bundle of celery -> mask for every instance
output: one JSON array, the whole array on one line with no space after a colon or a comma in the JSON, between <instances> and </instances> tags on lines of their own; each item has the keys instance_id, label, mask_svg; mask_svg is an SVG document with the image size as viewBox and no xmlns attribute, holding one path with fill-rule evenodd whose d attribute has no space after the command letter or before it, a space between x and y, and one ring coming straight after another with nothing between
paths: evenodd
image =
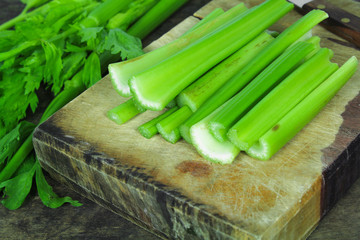
<instances>
[{"instance_id":1,"label":"bundle of celery","mask_svg":"<svg viewBox=\"0 0 360 240\"><path fill-rule=\"evenodd\" d=\"M165 46L132 60L108 65L114 87L123 97L133 96L129 100L108 112L108 117L120 124L147 110L161 110L167 107L171 109L139 127L140 133L149 139L159 132L168 142L175 143L182 137L194 146L201 155L211 161L223 164L231 163L240 152L245 151L256 159L266 160L270 158L313 118L321 109L352 76L358 65L357 59L353 56L340 68L334 63L330 62L333 54L330 49L320 47L320 39L308 35L313 27L329 16L325 12L318 10L312 11L276 36L272 36L265 30L292 9L293 5L284 0L269 0L256 7L247 10L242 4L224 13L217 10L180 38Z\"/></svg>"},{"instance_id":2,"label":"bundle of celery","mask_svg":"<svg viewBox=\"0 0 360 240\"><path fill-rule=\"evenodd\" d=\"M9 209L19 208L31 189L33 176L35 176L39 196L45 205L54 208L68 202L74 205L80 204L69 198L58 198L46 182L39 164L34 156L32 142L32 132L36 126L23 120L30 108L32 112L37 112L38 100L37 91L41 85L50 90L55 97L44 112L40 121L44 121L56 111L70 101L87 88L97 82L106 71L109 63L133 58L143 54L140 38L144 37L172 13L187 1L147 0L126 1L108 0L36 0L23 2L27 4L21 14L0 26L0 167L0 190L3 194L2 204Z\"/></svg>"}]
</instances>

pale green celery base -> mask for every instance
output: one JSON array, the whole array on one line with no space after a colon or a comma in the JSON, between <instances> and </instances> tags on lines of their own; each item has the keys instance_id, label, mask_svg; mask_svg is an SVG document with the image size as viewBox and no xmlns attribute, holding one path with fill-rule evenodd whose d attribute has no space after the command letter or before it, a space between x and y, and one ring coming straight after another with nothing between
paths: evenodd
<instances>
[{"instance_id":1,"label":"pale green celery base","mask_svg":"<svg viewBox=\"0 0 360 240\"><path fill-rule=\"evenodd\" d=\"M270 158L273 154L269 147L267 143L263 141L264 140L260 138L258 142L256 143L250 148L246 151L247 154L252 157L259 160L265 161L270 159Z\"/></svg>"},{"instance_id":2,"label":"pale green celery base","mask_svg":"<svg viewBox=\"0 0 360 240\"><path fill-rule=\"evenodd\" d=\"M249 143L241 140L241 139L238 138L238 130L236 129L230 129L227 134L227 136L230 142L236 146L238 148L243 151L246 151L251 147Z\"/></svg>"},{"instance_id":3,"label":"pale green celery base","mask_svg":"<svg viewBox=\"0 0 360 240\"><path fill-rule=\"evenodd\" d=\"M150 130L150 128L139 127L138 130L141 135L146 138L149 139L155 135L157 134L157 129L154 125L153 128L152 126L153 130L154 131Z\"/></svg>"},{"instance_id":4,"label":"pale green celery base","mask_svg":"<svg viewBox=\"0 0 360 240\"><path fill-rule=\"evenodd\" d=\"M156 127L161 136L167 141L173 144L175 144L181 138L180 133L178 128L177 130L177 128L169 132L165 131L160 124L156 124Z\"/></svg>"},{"instance_id":5,"label":"pale green celery base","mask_svg":"<svg viewBox=\"0 0 360 240\"><path fill-rule=\"evenodd\" d=\"M210 133L207 128L207 124L201 121L191 127L190 132L193 146L197 149L198 153L206 159L210 161L222 164L229 164L233 162L233 161L240 152L238 148L229 141L221 142L217 141Z\"/></svg>"},{"instance_id":6,"label":"pale green celery base","mask_svg":"<svg viewBox=\"0 0 360 240\"><path fill-rule=\"evenodd\" d=\"M125 62L122 62L110 64L108 68L111 80L113 87L121 96L126 97L130 97L131 95L130 88L128 84L130 74L125 74L125 72L123 71L130 70L132 69L126 69L128 68L122 69L122 65L126 64L126 60Z\"/></svg>"},{"instance_id":7,"label":"pale green celery base","mask_svg":"<svg viewBox=\"0 0 360 240\"><path fill-rule=\"evenodd\" d=\"M202 120L194 125L190 129L190 134L191 140L193 145L199 153L201 155L206 159L210 161L222 164L229 164L233 162L236 157L240 152L240 149L233 144L229 141L220 142L213 137L208 128L208 124L210 119L220 110L221 110L222 106L221 106L212 113Z\"/></svg>"}]
</instances>

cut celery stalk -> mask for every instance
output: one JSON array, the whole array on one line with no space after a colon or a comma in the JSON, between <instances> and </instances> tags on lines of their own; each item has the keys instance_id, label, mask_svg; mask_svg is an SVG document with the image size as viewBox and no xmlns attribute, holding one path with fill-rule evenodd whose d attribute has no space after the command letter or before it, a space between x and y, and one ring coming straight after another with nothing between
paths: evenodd
<instances>
[{"instance_id":1,"label":"cut celery stalk","mask_svg":"<svg viewBox=\"0 0 360 240\"><path fill-rule=\"evenodd\" d=\"M126 122L140 113L144 112L147 109L144 109L139 106L134 102L133 98L132 98L112 109L107 112L107 117L118 124L122 124Z\"/></svg>"},{"instance_id":2,"label":"cut celery stalk","mask_svg":"<svg viewBox=\"0 0 360 240\"><path fill-rule=\"evenodd\" d=\"M171 143L175 143L181 138L180 133L178 127L181 124L193 113L189 107L185 106L184 106L179 109L156 124L158 131L162 136L163 138Z\"/></svg>"},{"instance_id":3,"label":"cut celery stalk","mask_svg":"<svg viewBox=\"0 0 360 240\"><path fill-rule=\"evenodd\" d=\"M140 105L147 109L157 111L161 110L185 88L212 67L227 57L246 44L283 16L292 9L293 5L285 1L270 0L256 7L251 9L213 33L209 34L153 67L132 77L129 83L133 96Z\"/></svg>"},{"instance_id":4,"label":"cut celery stalk","mask_svg":"<svg viewBox=\"0 0 360 240\"><path fill-rule=\"evenodd\" d=\"M356 71L358 64L356 57L352 57L342 66L326 80L314 90L279 121L268 130L247 152L252 157L262 160L268 160L291 139L308 123L318 114L321 110L334 96L352 76Z\"/></svg>"},{"instance_id":5,"label":"cut celery stalk","mask_svg":"<svg viewBox=\"0 0 360 240\"><path fill-rule=\"evenodd\" d=\"M320 49L320 44L315 45L311 43L300 41L288 49L277 58L243 89L238 93L229 101L225 105L209 122L209 129L212 135L219 141L224 141L228 138L226 135L230 127L236 123L241 118L260 100L268 93L288 75L302 63L307 55L311 53L316 49ZM317 38L318 42L321 39Z\"/></svg>"},{"instance_id":6,"label":"cut celery stalk","mask_svg":"<svg viewBox=\"0 0 360 240\"><path fill-rule=\"evenodd\" d=\"M149 139L159 132L158 131L156 127L156 125L157 123L171 114L177 110L178 108L179 107L175 106L157 117L145 123L139 127L138 126L138 130L142 136Z\"/></svg>"},{"instance_id":7,"label":"cut celery stalk","mask_svg":"<svg viewBox=\"0 0 360 240\"><path fill-rule=\"evenodd\" d=\"M192 143L200 155L206 159L213 162L223 164L229 164L233 162L233 161L241 150L229 141L220 142L215 139L210 133L208 129L208 123L212 116L218 112L222 107L222 106L216 110L212 113L191 127L190 131Z\"/></svg>"},{"instance_id":8,"label":"cut celery stalk","mask_svg":"<svg viewBox=\"0 0 360 240\"><path fill-rule=\"evenodd\" d=\"M262 33L252 41L223 61L216 66L185 89L179 94L176 100L179 106L183 106L187 105L194 112L213 94L228 80L238 72L242 68L249 63L251 59L255 57L259 52L273 40L273 37L266 33Z\"/></svg>"},{"instance_id":9,"label":"cut celery stalk","mask_svg":"<svg viewBox=\"0 0 360 240\"><path fill-rule=\"evenodd\" d=\"M215 109L221 105L235 94L242 88L264 68L283 52L287 48L321 21L328 17L326 13L320 10L313 10L285 30L250 62L249 64L233 77L204 103L186 122L179 127L181 135L186 141L190 142L191 140L189 135L190 127L205 117Z\"/></svg>"},{"instance_id":10,"label":"cut celery stalk","mask_svg":"<svg viewBox=\"0 0 360 240\"><path fill-rule=\"evenodd\" d=\"M224 14L224 10L220 8L217 8L215 9L207 15L199 22L188 31L183 35L185 35L197 29L206 23L211 21L223 14ZM241 5L243 9L246 9L244 5Z\"/></svg>"},{"instance_id":11,"label":"cut celery stalk","mask_svg":"<svg viewBox=\"0 0 360 240\"><path fill-rule=\"evenodd\" d=\"M198 28L196 31L192 31L176 40L162 47L138 57L130 60L114 63L109 65L109 72L114 89L122 96L127 97L131 96L129 85L129 81L133 75L140 73L162 61L170 56L171 56L183 48L199 39L209 33L220 27L225 23L247 10L243 3L231 9L220 16Z\"/></svg>"},{"instance_id":12,"label":"cut celery stalk","mask_svg":"<svg viewBox=\"0 0 360 240\"><path fill-rule=\"evenodd\" d=\"M330 49L323 48L315 55L298 68L283 81L254 107L229 130L227 134L230 141L239 148L246 151L267 131L298 103L338 68L337 64L331 62L328 60L332 57L333 53Z\"/></svg>"}]
</instances>

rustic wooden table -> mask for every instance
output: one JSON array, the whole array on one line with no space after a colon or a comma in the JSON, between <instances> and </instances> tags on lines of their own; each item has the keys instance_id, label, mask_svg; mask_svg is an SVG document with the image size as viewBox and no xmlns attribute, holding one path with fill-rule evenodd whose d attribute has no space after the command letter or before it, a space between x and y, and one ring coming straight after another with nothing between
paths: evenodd
<instances>
[{"instance_id":1,"label":"rustic wooden table","mask_svg":"<svg viewBox=\"0 0 360 240\"><path fill-rule=\"evenodd\" d=\"M0 233L1 239L102 239L159 239L157 237L111 212L103 208L61 185L49 178L49 182L54 188L55 192L62 196L68 195L81 202L85 205L76 208L69 205L65 205L58 209L50 209L42 205L41 201L35 194L29 198L21 208L15 211L10 211L0 205ZM360 179L351 188L348 192L324 218L316 229L308 239L360 239ZM144 40L144 45L146 45L159 37L210 0L192 0ZM22 4L17 0L2 0L0 3L0 23L15 16L22 10ZM48 98L49 94L43 93L45 103ZM37 116L32 117L36 122Z\"/></svg>"}]
</instances>

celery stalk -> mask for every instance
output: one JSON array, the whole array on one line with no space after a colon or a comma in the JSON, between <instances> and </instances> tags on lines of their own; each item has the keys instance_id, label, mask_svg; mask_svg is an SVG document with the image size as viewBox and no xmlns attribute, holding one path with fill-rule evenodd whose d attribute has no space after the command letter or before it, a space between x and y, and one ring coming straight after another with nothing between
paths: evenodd
<instances>
[{"instance_id":1,"label":"celery stalk","mask_svg":"<svg viewBox=\"0 0 360 240\"><path fill-rule=\"evenodd\" d=\"M159 0L142 0L140 1L132 1L132 2L126 12L121 12L117 14L110 19L109 20L106 26L109 29L119 28L125 31L129 28L128 27L136 21L143 15L151 9L158 1Z\"/></svg>"},{"instance_id":2,"label":"celery stalk","mask_svg":"<svg viewBox=\"0 0 360 240\"><path fill-rule=\"evenodd\" d=\"M157 27L161 23L166 19L189 0L161 0L142 17L134 24L128 29L128 33L134 36L141 38L145 37L147 35Z\"/></svg>"},{"instance_id":3,"label":"celery stalk","mask_svg":"<svg viewBox=\"0 0 360 240\"><path fill-rule=\"evenodd\" d=\"M221 105L235 94L251 80L264 68L278 56L288 47L311 29L317 24L329 16L326 13L320 10L313 10L285 30L271 43L253 59L250 63L231 79L205 102L185 123L180 126L180 132L182 136L186 141L190 142L191 140L189 135L190 127L205 117L215 109Z\"/></svg>"},{"instance_id":4,"label":"celery stalk","mask_svg":"<svg viewBox=\"0 0 360 240\"><path fill-rule=\"evenodd\" d=\"M134 102L133 98L130 98L130 99L107 112L107 117L118 124L122 124L126 122L140 113L144 112L146 110L141 108Z\"/></svg>"},{"instance_id":5,"label":"celery stalk","mask_svg":"<svg viewBox=\"0 0 360 240\"><path fill-rule=\"evenodd\" d=\"M130 60L111 64L109 66L109 71L112 83L115 90L122 96L127 97L131 96L130 89L128 83L132 76L138 73L140 73L162 61L180 50L190 44L221 26L243 12L247 10L243 3L226 12L220 16L198 28L196 31L191 31L191 33L186 34L178 39L162 47L138 57Z\"/></svg>"},{"instance_id":6,"label":"celery stalk","mask_svg":"<svg viewBox=\"0 0 360 240\"><path fill-rule=\"evenodd\" d=\"M183 106L175 112L165 118L158 123L156 125L157 128L159 133L161 134L164 139L171 143L175 143L181 138L180 133L178 127L181 124L190 116L191 116L192 112L190 108L186 106Z\"/></svg>"},{"instance_id":7,"label":"celery stalk","mask_svg":"<svg viewBox=\"0 0 360 240\"><path fill-rule=\"evenodd\" d=\"M181 92L177 97L177 102L179 106L183 106L187 105L194 112L213 94L228 80L247 64L266 46L274 39L270 35L266 33L262 33L252 41L223 61L193 83Z\"/></svg>"},{"instance_id":8,"label":"celery stalk","mask_svg":"<svg viewBox=\"0 0 360 240\"><path fill-rule=\"evenodd\" d=\"M132 1L130 0L124 0L120 1L116 0L106 0L102 3L96 8L91 12L89 14L85 19L81 21L80 26L85 27L83 28L98 26L103 24L109 19L115 15L119 12L127 8L128 6Z\"/></svg>"},{"instance_id":9,"label":"celery stalk","mask_svg":"<svg viewBox=\"0 0 360 240\"><path fill-rule=\"evenodd\" d=\"M109 118L119 124L125 123L127 121L139 114L144 112L146 110L142 108L132 100L129 100L125 103L121 104L108 112L108 114ZM186 33L188 33L192 31L202 25L212 20L223 13L223 9L216 9L199 22ZM176 101L174 100L167 105L168 108L172 108L176 106Z\"/></svg>"},{"instance_id":10,"label":"celery stalk","mask_svg":"<svg viewBox=\"0 0 360 240\"><path fill-rule=\"evenodd\" d=\"M138 131L139 131L141 135L148 139L152 137L156 134L158 133L158 131L156 125L159 122L177 110L178 108L179 107L175 106L157 117L145 123L139 127L138 126Z\"/></svg>"},{"instance_id":11,"label":"celery stalk","mask_svg":"<svg viewBox=\"0 0 360 240\"><path fill-rule=\"evenodd\" d=\"M352 57L342 66L326 80L314 90L304 99L267 131L247 152L252 157L262 160L268 160L291 139L309 122L318 114L321 110L334 96L351 77L356 71L358 64L356 57Z\"/></svg>"},{"instance_id":12,"label":"celery stalk","mask_svg":"<svg viewBox=\"0 0 360 240\"><path fill-rule=\"evenodd\" d=\"M331 50L325 48L318 51L318 53L308 60L291 74L263 99L232 127L230 129L227 134L230 141L242 150L247 150L267 131L298 103L338 68L337 64L333 63L329 61L333 54Z\"/></svg>"},{"instance_id":13,"label":"celery stalk","mask_svg":"<svg viewBox=\"0 0 360 240\"><path fill-rule=\"evenodd\" d=\"M215 139L210 133L208 127L208 123L213 116L220 110L221 110L222 106L219 107L219 108L209 115L197 123L192 126L190 130L191 138L193 145L196 149L200 155L201 155L206 159L210 161L222 164L228 164L232 162L241 150L229 141L220 142Z\"/></svg>"},{"instance_id":14,"label":"celery stalk","mask_svg":"<svg viewBox=\"0 0 360 240\"><path fill-rule=\"evenodd\" d=\"M197 24L192 28L191 29L191 30L184 34L188 34L186 33L193 31L197 29L203 25L207 22L209 22L213 20L223 14L224 14L224 10L220 8L217 8L215 9L207 15ZM245 8L245 6L243 5L241 5L244 10Z\"/></svg>"},{"instance_id":15,"label":"celery stalk","mask_svg":"<svg viewBox=\"0 0 360 240\"><path fill-rule=\"evenodd\" d=\"M156 111L161 110L172 100L186 87L212 67L227 57L246 44L278 20L293 8L293 5L285 1L269 0L255 8L253 8L241 15L233 21L214 32L205 36L187 47L153 67L132 77L129 83L131 91L139 104L145 108Z\"/></svg>"},{"instance_id":16,"label":"celery stalk","mask_svg":"<svg viewBox=\"0 0 360 240\"><path fill-rule=\"evenodd\" d=\"M179 94L177 99L178 105L183 107L170 116L160 124L158 126L165 130L158 129L160 133L167 140L171 136L177 136L170 139L176 139L169 141L174 143L180 139L178 127L191 116L202 103L208 98L240 69L245 66L248 62L268 44L274 39L266 33L263 33L225 60L204 75Z\"/></svg>"},{"instance_id":17,"label":"celery stalk","mask_svg":"<svg viewBox=\"0 0 360 240\"><path fill-rule=\"evenodd\" d=\"M229 128L242 118L246 113L250 109L269 92L304 61L305 57L316 49L320 49L320 44L315 45L307 42L298 42L283 53L276 59L243 89L232 98L209 122L209 128L212 135L219 141L225 141L227 132ZM317 36L318 43L320 40Z\"/></svg>"}]
</instances>

